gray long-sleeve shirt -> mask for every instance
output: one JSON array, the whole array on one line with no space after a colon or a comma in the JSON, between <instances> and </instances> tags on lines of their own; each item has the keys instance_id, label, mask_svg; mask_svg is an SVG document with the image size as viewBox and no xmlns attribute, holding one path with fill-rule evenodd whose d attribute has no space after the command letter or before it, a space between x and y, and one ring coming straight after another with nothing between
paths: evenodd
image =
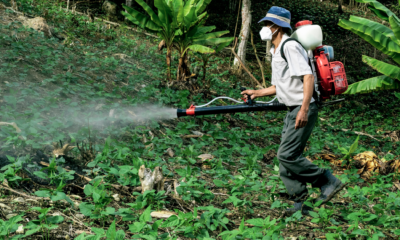
<instances>
[{"instance_id":1,"label":"gray long-sleeve shirt","mask_svg":"<svg viewBox=\"0 0 400 240\"><path fill-rule=\"evenodd\" d=\"M284 51L287 62L281 57L280 50L282 43L290 36L284 34L281 41L274 54L275 47L271 47L272 61L272 79L271 83L276 86L276 95L279 102L289 106L293 106L302 105L304 96L303 87L303 76L309 74L313 74L308 62L308 56L306 51L300 44L295 41L286 42ZM311 103L315 101L312 97Z\"/></svg>"}]
</instances>

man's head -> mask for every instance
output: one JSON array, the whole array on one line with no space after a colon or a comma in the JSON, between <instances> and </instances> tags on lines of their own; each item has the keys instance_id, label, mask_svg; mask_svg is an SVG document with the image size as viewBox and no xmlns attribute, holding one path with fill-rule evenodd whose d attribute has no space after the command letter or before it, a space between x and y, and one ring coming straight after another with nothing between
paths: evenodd
<instances>
[{"instance_id":1,"label":"man's head","mask_svg":"<svg viewBox=\"0 0 400 240\"><path fill-rule=\"evenodd\" d=\"M259 23L263 22L265 27L270 27L271 31L274 32L278 30L277 32L282 31L287 34L291 36L292 29L290 25L291 15L289 11L283 8L274 6L270 8L270 9L267 13L266 17L265 17L259 21Z\"/></svg>"},{"instance_id":2,"label":"man's head","mask_svg":"<svg viewBox=\"0 0 400 240\"><path fill-rule=\"evenodd\" d=\"M290 37L291 33L291 29L287 28L284 28L270 21L264 21L263 23L265 28L266 27L270 28L270 29L273 34L276 30L276 35L275 33L272 37L272 39L276 39L275 38L279 33L280 32L288 34Z\"/></svg>"}]
</instances>

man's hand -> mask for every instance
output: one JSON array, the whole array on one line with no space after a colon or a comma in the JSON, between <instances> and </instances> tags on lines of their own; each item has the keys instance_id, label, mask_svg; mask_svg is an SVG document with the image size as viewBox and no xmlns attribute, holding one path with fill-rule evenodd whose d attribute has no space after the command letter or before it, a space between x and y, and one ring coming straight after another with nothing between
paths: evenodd
<instances>
[{"instance_id":1,"label":"man's hand","mask_svg":"<svg viewBox=\"0 0 400 240\"><path fill-rule=\"evenodd\" d=\"M299 129L305 127L307 125L308 121L308 111L301 109L300 109L297 115L296 120L295 129Z\"/></svg>"},{"instance_id":2,"label":"man's hand","mask_svg":"<svg viewBox=\"0 0 400 240\"><path fill-rule=\"evenodd\" d=\"M245 97L243 98L247 100L247 95L250 95L251 99L256 99L254 98L258 97L256 93L258 91L256 90L246 90L240 93Z\"/></svg>"}]
</instances>

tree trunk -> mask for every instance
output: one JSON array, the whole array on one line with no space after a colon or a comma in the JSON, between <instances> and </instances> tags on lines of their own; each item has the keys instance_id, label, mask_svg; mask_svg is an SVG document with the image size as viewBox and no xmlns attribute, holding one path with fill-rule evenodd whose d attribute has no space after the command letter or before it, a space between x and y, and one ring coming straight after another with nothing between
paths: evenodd
<instances>
[{"instance_id":1,"label":"tree trunk","mask_svg":"<svg viewBox=\"0 0 400 240\"><path fill-rule=\"evenodd\" d=\"M188 66L188 60L187 51L183 56L179 58L178 72L177 81L185 81L187 76L188 78L191 75L190 70Z\"/></svg>"},{"instance_id":2,"label":"tree trunk","mask_svg":"<svg viewBox=\"0 0 400 240\"><path fill-rule=\"evenodd\" d=\"M125 2L126 6L131 7L132 7L132 4L133 0L126 0Z\"/></svg>"},{"instance_id":3,"label":"tree trunk","mask_svg":"<svg viewBox=\"0 0 400 240\"><path fill-rule=\"evenodd\" d=\"M169 83L171 80L171 60L172 46L167 46L167 55L166 59L167 67L168 68L167 71L167 77Z\"/></svg>"},{"instance_id":4,"label":"tree trunk","mask_svg":"<svg viewBox=\"0 0 400 240\"><path fill-rule=\"evenodd\" d=\"M132 7L133 0L125 0L125 5L129 7ZM125 16L125 21L129 22L127 21L129 21ZM127 12L127 10L124 11Z\"/></svg>"},{"instance_id":5,"label":"tree trunk","mask_svg":"<svg viewBox=\"0 0 400 240\"><path fill-rule=\"evenodd\" d=\"M269 64L272 60L272 54L270 52L272 43L270 42L272 41L267 41L266 50L266 62L269 62Z\"/></svg>"},{"instance_id":6,"label":"tree trunk","mask_svg":"<svg viewBox=\"0 0 400 240\"><path fill-rule=\"evenodd\" d=\"M240 38L240 43L239 43L237 55L238 55L244 64L245 64L246 54L246 49L248 38L250 33L250 29L251 23L252 18L250 10L251 6L251 0L243 0L242 9L242 23L241 30L239 38ZM239 63L238 59L235 58L233 68L233 70L237 72L237 73L241 73L240 63Z\"/></svg>"}]
</instances>

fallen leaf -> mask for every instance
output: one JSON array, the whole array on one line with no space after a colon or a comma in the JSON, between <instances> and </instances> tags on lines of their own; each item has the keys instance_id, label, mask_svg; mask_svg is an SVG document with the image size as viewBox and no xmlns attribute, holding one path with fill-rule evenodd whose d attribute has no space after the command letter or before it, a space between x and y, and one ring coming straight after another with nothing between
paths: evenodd
<instances>
[{"instance_id":1,"label":"fallen leaf","mask_svg":"<svg viewBox=\"0 0 400 240\"><path fill-rule=\"evenodd\" d=\"M202 154L197 157L199 158L203 161L209 160L214 158L214 156L210 154Z\"/></svg>"},{"instance_id":2,"label":"fallen leaf","mask_svg":"<svg viewBox=\"0 0 400 240\"><path fill-rule=\"evenodd\" d=\"M17 126L15 122L7 123L9 122L0 122L0 126L8 125L14 127L17 133L20 133L21 131L21 129Z\"/></svg>"},{"instance_id":3,"label":"fallen leaf","mask_svg":"<svg viewBox=\"0 0 400 240\"><path fill-rule=\"evenodd\" d=\"M389 136L391 140L391 141L396 142L398 142L400 138L400 131L393 131L393 132L389 134Z\"/></svg>"},{"instance_id":4,"label":"fallen leaf","mask_svg":"<svg viewBox=\"0 0 400 240\"><path fill-rule=\"evenodd\" d=\"M360 153L354 156L353 159L354 162L353 165L360 169L358 170L357 174L360 174L361 178L365 179L363 180L369 179L372 175L374 171L379 171L380 166L379 164L379 160L377 156L374 152L370 151L365 151L367 152Z\"/></svg>"},{"instance_id":5,"label":"fallen leaf","mask_svg":"<svg viewBox=\"0 0 400 240\"><path fill-rule=\"evenodd\" d=\"M159 218L164 219L166 219L170 217L170 216L177 215L175 212L167 211L153 211L155 212L151 212L151 217Z\"/></svg>"},{"instance_id":6,"label":"fallen leaf","mask_svg":"<svg viewBox=\"0 0 400 240\"><path fill-rule=\"evenodd\" d=\"M114 115L114 109L111 109L109 113L109 117L112 118Z\"/></svg>"},{"instance_id":7,"label":"fallen leaf","mask_svg":"<svg viewBox=\"0 0 400 240\"><path fill-rule=\"evenodd\" d=\"M174 157L174 153L171 148L169 148L166 150L167 154L171 157Z\"/></svg>"},{"instance_id":8,"label":"fallen leaf","mask_svg":"<svg viewBox=\"0 0 400 240\"><path fill-rule=\"evenodd\" d=\"M204 134L204 133L197 131L192 131L193 134L199 136L203 136Z\"/></svg>"}]
</instances>

